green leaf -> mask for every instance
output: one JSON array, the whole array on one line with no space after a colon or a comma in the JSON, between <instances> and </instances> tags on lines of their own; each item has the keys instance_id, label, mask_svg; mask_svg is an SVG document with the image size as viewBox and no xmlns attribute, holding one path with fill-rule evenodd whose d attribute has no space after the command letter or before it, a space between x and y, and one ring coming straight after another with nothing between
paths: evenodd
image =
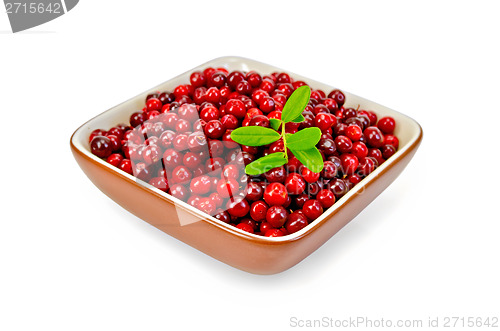
<instances>
[{"instance_id":1,"label":"green leaf","mask_svg":"<svg viewBox=\"0 0 500 331\"><path fill-rule=\"evenodd\" d=\"M276 141L281 137L279 133L272 129L259 126L249 126L245 127L241 127L234 130L231 134L231 139L240 144L250 146L260 146L269 144Z\"/></svg>"},{"instance_id":2,"label":"green leaf","mask_svg":"<svg viewBox=\"0 0 500 331\"><path fill-rule=\"evenodd\" d=\"M273 153L266 156L258 159L252 162L245 167L245 172L249 175L258 175L268 171L276 167L282 166L287 163L284 152L276 152L278 153Z\"/></svg>"},{"instance_id":3,"label":"green leaf","mask_svg":"<svg viewBox=\"0 0 500 331\"><path fill-rule=\"evenodd\" d=\"M278 130L282 123L281 120L273 118L269 119L271 127L275 130Z\"/></svg>"},{"instance_id":4,"label":"green leaf","mask_svg":"<svg viewBox=\"0 0 500 331\"><path fill-rule=\"evenodd\" d=\"M316 127L312 127L310 128L306 128L297 132L293 134L287 134L286 139L287 147L292 150L305 150L313 148L318 143L320 139L322 134L320 129Z\"/></svg>"},{"instance_id":5,"label":"green leaf","mask_svg":"<svg viewBox=\"0 0 500 331\"><path fill-rule=\"evenodd\" d=\"M290 148L291 151L300 162L310 170L318 174L323 168L324 163L321 154L318 149L314 147L306 150L294 150Z\"/></svg>"},{"instance_id":6,"label":"green leaf","mask_svg":"<svg viewBox=\"0 0 500 331\"><path fill-rule=\"evenodd\" d=\"M296 123L300 123L304 121L305 119L305 118L301 113L298 117L291 121L291 122Z\"/></svg>"},{"instance_id":7,"label":"green leaf","mask_svg":"<svg viewBox=\"0 0 500 331\"><path fill-rule=\"evenodd\" d=\"M294 91L289 98L283 108L282 113L282 118L281 118L284 123L290 122L300 116L308 103L310 98L311 90L308 86L301 86Z\"/></svg>"}]
</instances>

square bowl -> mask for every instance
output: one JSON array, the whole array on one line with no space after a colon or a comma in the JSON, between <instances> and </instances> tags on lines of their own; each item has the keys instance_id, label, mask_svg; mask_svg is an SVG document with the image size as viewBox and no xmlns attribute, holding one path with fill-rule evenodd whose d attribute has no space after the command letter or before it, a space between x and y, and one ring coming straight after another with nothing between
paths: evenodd
<instances>
[{"instance_id":1,"label":"square bowl","mask_svg":"<svg viewBox=\"0 0 500 331\"><path fill-rule=\"evenodd\" d=\"M344 91L346 98L346 107L358 107L375 111L378 116L392 116L397 122L395 134L399 138L400 144L396 153L350 190L316 220L297 232L284 236L271 238L249 233L221 221L109 164L91 153L87 138L94 129L109 128L119 123L128 122L130 114L142 108L147 95L156 91L173 90L177 85L188 83L191 72L211 67L223 67L230 71L234 70L247 71L254 70L262 74L285 70L249 59L238 57L221 57L203 64L159 85L104 112L85 123L74 132L70 140L71 150L78 164L91 181L104 193L128 211L159 229L210 256L241 270L257 274L272 274L281 272L297 264L328 240L367 206L402 172L415 153L422 139L422 130L419 124L407 116L383 106ZM313 89L331 90L335 88L287 71L294 79L306 81Z\"/></svg>"}]
</instances>

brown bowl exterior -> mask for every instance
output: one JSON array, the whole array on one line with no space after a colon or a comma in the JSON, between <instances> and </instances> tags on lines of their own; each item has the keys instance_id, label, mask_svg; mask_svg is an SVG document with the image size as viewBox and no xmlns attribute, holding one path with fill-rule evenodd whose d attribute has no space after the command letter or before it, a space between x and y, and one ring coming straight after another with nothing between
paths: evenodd
<instances>
[{"instance_id":1,"label":"brown bowl exterior","mask_svg":"<svg viewBox=\"0 0 500 331\"><path fill-rule=\"evenodd\" d=\"M233 267L255 274L275 274L294 266L322 245L358 214L384 190L404 169L415 153L422 139L422 130L416 122L403 115L379 105L346 93L347 100L353 98L363 108L395 116L398 123L398 129L405 136L400 140L401 146L397 153L340 199L319 218L301 231L284 237L269 238L247 233L217 220L174 198L139 181L91 154L85 143L89 133L101 125L117 124L138 108L131 105L139 105L147 94L153 91L172 88L175 84L188 81L190 72L210 66L225 66L230 70L256 70L266 73L281 69L243 58L225 57L210 61L140 95L119 106L113 108L91 120L75 131L71 138L70 144L74 157L84 172L99 189L124 208L140 218L168 234L201 251ZM314 87L326 89L324 84L294 75L306 81ZM123 115L114 116L119 113Z\"/></svg>"}]
</instances>

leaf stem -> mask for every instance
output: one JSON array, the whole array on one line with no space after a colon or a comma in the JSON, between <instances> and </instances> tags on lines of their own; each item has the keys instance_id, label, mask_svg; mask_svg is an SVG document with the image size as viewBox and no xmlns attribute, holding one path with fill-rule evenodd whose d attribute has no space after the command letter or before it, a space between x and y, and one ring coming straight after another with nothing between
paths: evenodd
<instances>
[{"instance_id":1,"label":"leaf stem","mask_svg":"<svg viewBox=\"0 0 500 331\"><path fill-rule=\"evenodd\" d=\"M285 133L286 135L285 128L285 123L282 123L282 131L281 135L282 137L284 148L285 158L288 164L288 158L287 147Z\"/></svg>"}]
</instances>

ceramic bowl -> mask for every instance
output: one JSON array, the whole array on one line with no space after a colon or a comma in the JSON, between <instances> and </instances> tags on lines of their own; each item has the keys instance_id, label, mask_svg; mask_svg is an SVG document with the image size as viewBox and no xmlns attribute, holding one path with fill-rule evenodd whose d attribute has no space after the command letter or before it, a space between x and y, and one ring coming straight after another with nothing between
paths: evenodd
<instances>
[{"instance_id":1,"label":"ceramic bowl","mask_svg":"<svg viewBox=\"0 0 500 331\"><path fill-rule=\"evenodd\" d=\"M235 70L246 71L255 70L262 74L267 74L277 71L286 71L296 79L305 81L313 88L331 91L333 87L276 67L245 58L235 57L221 57L205 63L161 84L106 111L88 121L75 131L70 140L71 149L76 160L83 171L98 188L125 209L164 232L209 255L236 268L255 274L272 274L281 272L295 265L321 246L359 213L381 193L404 169L415 153L422 139L422 130L418 123L407 116L383 106L344 91L346 98L346 106L376 111L378 117L391 116L397 121L396 134L400 141L399 150L391 157L341 198L321 216L302 230L286 236L270 238L244 232L209 215L202 212L107 163L90 152L88 138L92 130L100 128L107 129L119 123L128 123L130 114L143 108L145 96L156 91L173 90L177 85L188 83L190 74L196 70L202 70L207 67L223 67L230 71Z\"/></svg>"}]
</instances>

